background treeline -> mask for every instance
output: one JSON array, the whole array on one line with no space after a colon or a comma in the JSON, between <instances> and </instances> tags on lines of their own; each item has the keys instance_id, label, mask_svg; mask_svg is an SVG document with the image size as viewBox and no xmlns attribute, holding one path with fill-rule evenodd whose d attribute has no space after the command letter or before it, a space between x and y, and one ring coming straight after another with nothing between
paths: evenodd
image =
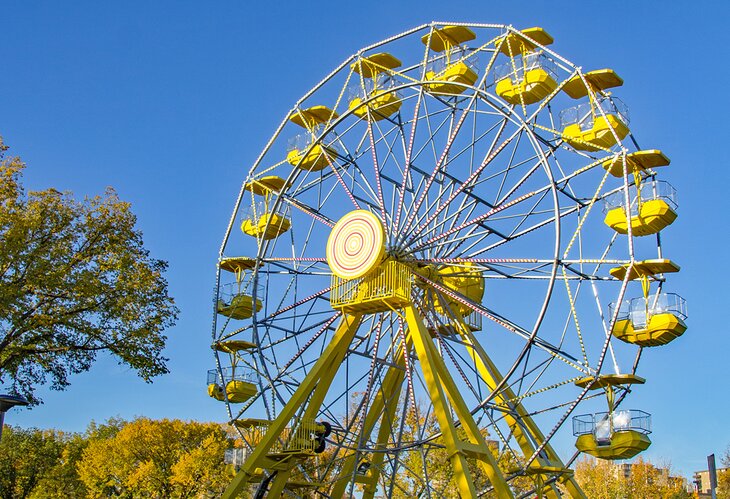
<instances>
[{"instance_id":1,"label":"background treeline","mask_svg":"<svg viewBox=\"0 0 730 499\"><path fill-rule=\"evenodd\" d=\"M68 433L55 430L25 429L9 426L4 429L0 443L0 499L25 498L52 499L59 498L114 497L129 498L144 497L169 498L218 497L232 478L233 470L224 464L224 451L235 443L219 424L140 418L130 422L113 418L102 424L91 423L84 433Z\"/></svg>"},{"instance_id":2,"label":"background treeline","mask_svg":"<svg viewBox=\"0 0 730 499\"><path fill-rule=\"evenodd\" d=\"M5 427L0 442L0 499L31 498L43 499L112 497L119 498L204 498L219 497L234 475L233 467L224 463L225 450L242 444L234 438L234 433L219 424L140 418L130 421L112 418L101 424L92 422L83 433L69 433L51 429ZM629 476L613 463L584 457L576 464L575 477L590 499L690 498L695 496L686 491L684 480L673 477L667 466L658 466L641 459L634 461ZM730 499L730 473L720 474L718 499ZM432 480L438 476L444 460L434 459L427 464ZM533 484L525 477L512 484L522 490L529 490ZM721 460L722 465L730 466L730 447ZM405 481L402 490L409 490Z\"/></svg>"}]
</instances>

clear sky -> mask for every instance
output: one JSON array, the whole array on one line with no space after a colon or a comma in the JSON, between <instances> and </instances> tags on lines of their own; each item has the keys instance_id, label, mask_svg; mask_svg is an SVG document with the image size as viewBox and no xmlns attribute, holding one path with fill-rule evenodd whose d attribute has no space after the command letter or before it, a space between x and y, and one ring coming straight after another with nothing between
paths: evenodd
<instances>
[{"instance_id":1,"label":"clear sky","mask_svg":"<svg viewBox=\"0 0 730 499\"><path fill-rule=\"evenodd\" d=\"M115 415L130 418L137 415L218 421L227 419L223 407L205 394L205 372L214 365L210 349L210 313L217 254L240 183L272 132L296 100L346 57L367 45L431 20L513 24L517 28L543 26L555 39L554 50L587 70L612 66L626 81L619 95L631 107L632 129L644 147L661 148L673 161L661 174L679 190L680 216L662 240L668 257L682 265L682 273L671 277L670 289L688 299L689 331L671 345L645 352L639 373L649 381L632 395L632 405L654 414L653 446L644 454L653 460L665 460L687 475L706 466L705 455L722 452L730 443L730 414L728 296L724 265L730 260L725 209L730 181L727 166L727 87L730 76L724 51L729 8L722 2L612 2L436 2L429 0L393 2L300 2L282 1L144 2L3 2L0 7L3 28L0 44L0 135L28 164L24 182L30 190L52 186L81 196L101 193L109 184L132 204L152 255L170 261L169 287L182 311L178 325L167 333L171 373L148 385L110 359L102 356L90 372L72 378L72 386L64 392L40 391L46 403L32 410L15 410L6 416L6 423L82 431L91 419L99 421ZM564 442L559 447L569 449L573 442Z\"/></svg>"}]
</instances>

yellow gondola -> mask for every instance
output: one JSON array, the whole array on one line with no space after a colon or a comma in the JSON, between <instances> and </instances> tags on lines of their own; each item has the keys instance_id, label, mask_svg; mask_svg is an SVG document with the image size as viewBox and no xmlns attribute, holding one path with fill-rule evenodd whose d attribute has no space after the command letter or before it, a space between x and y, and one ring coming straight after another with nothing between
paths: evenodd
<instances>
[{"instance_id":1,"label":"yellow gondola","mask_svg":"<svg viewBox=\"0 0 730 499\"><path fill-rule=\"evenodd\" d=\"M563 87L563 91L574 99L588 97L588 102L562 111L560 115L562 130L562 138L577 150L596 151L602 149L609 149L625 138L629 132L629 120L627 107L618 99L611 97L605 91L623 84L623 80L611 69L602 69L572 77Z\"/></svg>"},{"instance_id":2,"label":"yellow gondola","mask_svg":"<svg viewBox=\"0 0 730 499\"><path fill-rule=\"evenodd\" d=\"M609 149L625 138L629 132L629 124L628 109L619 98L601 97L599 98L561 111L560 116L563 140L578 150L595 151L602 149Z\"/></svg>"},{"instance_id":3,"label":"yellow gondola","mask_svg":"<svg viewBox=\"0 0 730 499\"><path fill-rule=\"evenodd\" d=\"M318 171L328 166L336 156L337 152L333 146L321 143L327 138L320 137L322 131L327 124L340 116L335 111L323 106L314 106L309 108L295 111L289 118L291 122L305 128L307 132L297 135L290 140L286 159L289 164L303 170L312 171Z\"/></svg>"},{"instance_id":4,"label":"yellow gondola","mask_svg":"<svg viewBox=\"0 0 730 499\"><path fill-rule=\"evenodd\" d=\"M601 459L611 460L630 459L646 449L652 444L647 434L634 430L624 430L612 434L608 440L602 441L597 440L594 435L588 434L580 435L576 441L576 448L580 451Z\"/></svg>"},{"instance_id":5,"label":"yellow gondola","mask_svg":"<svg viewBox=\"0 0 730 499\"><path fill-rule=\"evenodd\" d=\"M644 347L650 347L664 345L679 337L686 331L687 327L684 321L687 317L685 300L674 293L663 293L658 295L637 298L624 302L620 308L617 319L611 331L612 335L625 342L634 344Z\"/></svg>"},{"instance_id":6,"label":"yellow gondola","mask_svg":"<svg viewBox=\"0 0 730 499\"><path fill-rule=\"evenodd\" d=\"M649 447L651 442L648 436L651 431L651 417L647 412L636 410L615 410L614 402L616 389L628 385L645 383L645 379L633 374L603 374L603 375L584 377L575 382L577 386L591 390L603 389L606 393L608 404L608 412L581 415L573 417L573 434L577 437L575 445L579 451L603 459L612 460L632 458Z\"/></svg>"},{"instance_id":7,"label":"yellow gondola","mask_svg":"<svg viewBox=\"0 0 730 499\"><path fill-rule=\"evenodd\" d=\"M207 388L209 396L217 400L222 401L228 400L231 403L242 403L259 393L257 387L251 380L254 372L238 367L231 367L229 368L223 368L219 373L218 369L208 370L208 379Z\"/></svg>"},{"instance_id":8,"label":"yellow gondola","mask_svg":"<svg viewBox=\"0 0 730 499\"><path fill-rule=\"evenodd\" d=\"M517 105L521 104L528 105L538 102L552 93L557 87L557 68L553 61L546 57L538 45L550 45L554 39L542 28L535 27L524 30L519 33L512 32L504 37L498 39L496 43L502 53L511 58L510 62L497 67L495 71L495 90L498 95L511 104Z\"/></svg>"},{"instance_id":9,"label":"yellow gondola","mask_svg":"<svg viewBox=\"0 0 730 499\"><path fill-rule=\"evenodd\" d=\"M496 78L496 85L495 90L497 94L510 104L518 105L523 103L527 105L538 102L551 94L557 87L557 69L554 63L548 59L541 53L531 53L523 56L518 60L499 66L495 72Z\"/></svg>"},{"instance_id":10,"label":"yellow gondola","mask_svg":"<svg viewBox=\"0 0 730 499\"><path fill-rule=\"evenodd\" d=\"M280 207L275 212L271 207L271 200L272 194L283 190L285 186L285 180L276 176L267 176L247 182L244 189L255 195L264 195L264 202L253 202L250 209L241 223L241 231L248 235L265 240L273 239L284 233L292 226L285 212L286 207Z\"/></svg>"},{"instance_id":11,"label":"yellow gondola","mask_svg":"<svg viewBox=\"0 0 730 499\"><path fill-rule=\"evenodd\" d=\"M258 298L254 300L252 293L253 282L250 277L246 280L245 273L260 265L255 259L247 257L228 257L221 260L219 267L223 270L234 273L237 281L221 287L217 304L217 312L232 319L240 320L250 318L253 314L253 310L260 311L262 307L262 301ZM263 291L261 287L257 297L263 296ZM222 349L226 343L221 343L217 349Z\"/></svg>"},{"instance_id":12,"label":"yellow gondola","mask_svg":"<svg viewBox=\"0 0 730 499\"><path fill-rule=\"evenodd\" d=\"M477 37L469 28L461 26L446 26L442 28L434 29L431 33L423 36L421 42L427 45L435 52L444 53L428 64L425 75L425 79L431 82L424 87L433 94L461 94L469 86L474 85L478 77L475 65L475 56L469 53L467 47L460 45Z\"/></svg>"},{"instance_id":13,"label":"yellow gondola","mask_svg":"<svg viewBox=\"0 0 730 499\"><path fill-rule=\"evenodd\" d=\"M380 53L360 58L350 66L353 71L363 76L365 88L359 84L351 89L351 98L347 108L352 111L355 116L373 121L378 121L389 118L399 110L401 105L401 97L392 89L395 84L391 76L393 69L400 67L401 62L389 53Z\"/></svg>"},{"instance_id":14,"label":"yellow gondola","mask_svg":"<svg viewBox=\"0 0 730 499\"><path fill-rule=\"evenodd\" d=\"M624 192L617 192L606 199L606 214L604 223L620 234L627 234L629 225L633 236L643 236L655 234L673 223L677 217L676 191L668 182L651 180L640 185L636 195L631 202L630 218L625 209Z\"/></svg>"}]
</instances>

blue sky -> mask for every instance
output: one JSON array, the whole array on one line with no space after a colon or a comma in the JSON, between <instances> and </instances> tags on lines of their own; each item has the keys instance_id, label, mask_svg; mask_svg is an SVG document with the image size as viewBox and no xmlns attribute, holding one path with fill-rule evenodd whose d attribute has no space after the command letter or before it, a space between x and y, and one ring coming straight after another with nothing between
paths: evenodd
<instances>
[{"instance_id":1,"label":"blue sky","mask_svg":"<svg viewBox=\"0 0 730 499\"><path fill-rule=\"evenodd\" d=\"M620 2L610 5L581 2L369 2L351 6L343 2L76 2L3 2L3 40L0 44L0 135L29 164L24 181L31 190L52 186L81 196L97 194L110 184L132 204L152 254L170 262L169 287L182 312L178 325L169 332L170 374L148 385L110 359L101 357L90 373L75 376L66 392L41 391L45 404L30 411L13 410L6 423L81 431L92 419L141 416L224 421L224 408L205 394L205 373L213 364L210 348L210 305L218 249L240 184L252 162L292 104L336 65L362 47L430 20L505 23L519 28L542 26L554 36L554 50L587 69L613 67L626 80L619 96L631 106L632 129L643 144L664 149L673 162L661 175L679 190L679 218L663 240L668 255L684 267L681 273L671 278L671 289L687 298L689 332L669 346L645 353L640 368L648 383L634 394L634 405L654 414L654 443L645 456L670 462L685 475L704 467L707 453L721 453L730 443L729 410L727 297L724 263L729 259L724 205L730 183L725 148L730 138L726 128L728 71L722 49L729 9L720 2L695 2L690 10L681 2Z\"/></svg>"}]
</instances>

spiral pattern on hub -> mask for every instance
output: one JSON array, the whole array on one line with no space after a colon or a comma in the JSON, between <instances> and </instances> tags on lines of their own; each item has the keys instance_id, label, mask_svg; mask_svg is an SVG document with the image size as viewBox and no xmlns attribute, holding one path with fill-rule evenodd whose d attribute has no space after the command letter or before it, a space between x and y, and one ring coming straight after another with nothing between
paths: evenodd
<instances>
[{"instance_id":1,"label":"spiral pattern on hub","mask_svg":"<svg viewBox=\"0 0 730 499\"><path fill-rule=\"evenodd\" d=\"M330 268L336 276L345 279L353 279L361 277L366 274L382 261L385 253L385 231L379 218L371 212L364 210L355 210L342 217L335 225L328 239L326 250L327 261Z\"/></svg>"}]
</instances>

